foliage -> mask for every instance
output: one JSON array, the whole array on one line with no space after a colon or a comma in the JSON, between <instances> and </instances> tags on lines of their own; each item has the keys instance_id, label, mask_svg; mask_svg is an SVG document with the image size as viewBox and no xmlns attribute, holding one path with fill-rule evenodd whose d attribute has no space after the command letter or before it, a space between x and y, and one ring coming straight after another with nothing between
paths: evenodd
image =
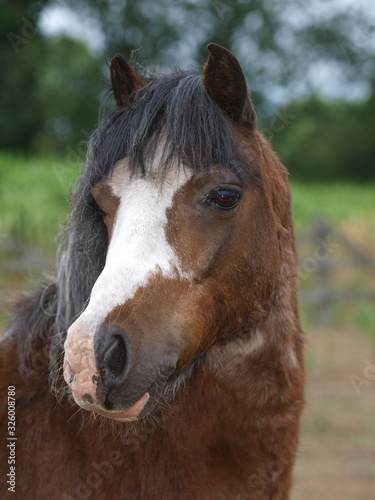
<instances>
[{"instance_id":1,"label":"foliage","mask_svg":"<svg viewBox=\"0 0 375 500\"><path fill-rule=\"evenodd\" d=\"M315 96L304 102L290 103L287 108L288 112L295 118L280 132L273 135L273 145L290 171L293 177L305 180L339 180L355 178L361 181L375 179L375 143L374 139L375 121L375 90L366 102L358 103L337 102L327 103Z\"/></svg>"},{"instance_id":2,"label":"foliage","mask_svg":"<svg viewBox=\"0 0 375 500\"><path fill-rule=\"evenodd\" d=\"M0 126L0 148L28 153L65 155L80 148L81 141L86 139L96 124L100 95L107 89L100 81L101 75L108 76L105 60L104 49L110 55L120 52L152 70L154 63L164 69L177 64L185 68L200 68L207 56L206 42L215 41L233 50L243 66L262 127L273 121L275 103L285 102L286 96L293 95L305 100L314 91L316 96L307 101L296 101L286 107L297 117L273 134L273 144L295 178L310 180L354 178L363 180L372 178L374 151L375 63L373 37L373 19L358 3L344 6L337 4L327 8L318 0L307 3L300 0L263 1L259 0L180 0L138 1L68 0L63 4L76 13L78 19L88 19L101 30L104 37L103 50L94 56L84 43L67 38L46 38L39 31L40 16L56 3L52 0L38 2L20 0L4 6L0 22L0 65L2 69L0 88L0 104L2 111ZM373 95L366 104L351 103L353 90L359 85ZM349 102L334 103L321 100L336 84ZM334 82L320 79L321 74L337 75Z\"/></svg>"},{"instance_id":3,"label":"foliage","mask_svg":"<svg viewBox=\"0 0 375 500\"><path fill-rule=\"evenodd\" d=\"M110 54L120 51L129 57L133 50L140 52L139 61L169 67L174 64L185 66L201 66L207 57L206 43L216 42L233 51L243 65L255 103L262 114L268 113L271 100L270 92L277 87L288 87L290 91L324 91L316 75L323 66L333 68L345 79L346 84L368 81L375 77L374 47L371 41L373 34L373 23L366 10L357 4L333 5L328 8L319 1L289 0L268 1L258 0L247 1L241 0L161 0L154 2L147 0L128 1L116 0L109 2L101 0L68 0L69 5L78 15L91 17L100 26L105 39L105 47Z\"/></svg>"},{"instance_id":4,"label":"foliage","mask_svg":"<svg viewBox=\"0 0 375 500\"><path fill-rule=\"evenodd\" d=\"M35 97L43 114L43 127L34 135L31 150L57 154L68 144L78 145L80 141L87 141L97 122L100 99L100 91L106 88L100 80L102 71L101 62L90 56L85 45L66 38L62 38L54 42L53 50L47 51L42 64L37 65Z\"/></svg>"},{"instance_id":5,"label":"foliage","mask_svg":"<svg viewBox=\"0 0 375 500\"><path fill-rule=\"evenodd\" d=\"M0 106L2 110L2 119L0 123L0 144L2 148L21 149L25 151L62 153L67 144L77 144L88 135L96 123L100 89L104 86L99 83L103 62L93 57L84 43L62 38L50 42L38 33L37 23L40 13L40 4L23 0L19 2L14 2L2 10L0 28L2 35L0 39L0 66L2 70L0 89Z\"/></svg>"},{"instance_id":6,"label":"foliage","mask_svg":"<svg viewBox=\"0 0 375 500\"><path fill-rule=\"evenodd\" d=\"M61 226L66 222L69 206L68 200L73 183L79 172L79 165L71 160L67 161L51 157L29 157L4 153L0 153L0 211L1 215L0 230L1 235L10 235L22 242L30 245L39 247L47 251L54 252L56 245L56 237L60 231Z\"/></svg>"}]
</instances>

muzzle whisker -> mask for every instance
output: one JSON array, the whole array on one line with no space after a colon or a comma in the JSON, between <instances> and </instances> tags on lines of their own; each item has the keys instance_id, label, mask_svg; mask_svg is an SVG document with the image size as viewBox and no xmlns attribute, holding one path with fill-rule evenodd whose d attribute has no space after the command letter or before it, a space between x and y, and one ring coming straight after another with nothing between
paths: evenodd
<instances>
[{"instance_id":1,"label":"muzzle whisker","mask_svg":"<svg viewBox=\"0 0 375 500\"><path fill-rule=\"evenodd\" d=\"M69 419L65 422L69 422L73 417L79 413L82 409L80 406L77 411L73 413L73 416L72 414L70 418L69 416Z\"/></svg>"}]
</instances>

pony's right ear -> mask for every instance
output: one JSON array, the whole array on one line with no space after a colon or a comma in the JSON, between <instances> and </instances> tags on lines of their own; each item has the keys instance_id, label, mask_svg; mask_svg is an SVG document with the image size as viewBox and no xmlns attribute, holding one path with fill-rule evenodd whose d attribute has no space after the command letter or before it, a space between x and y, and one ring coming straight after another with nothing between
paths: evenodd
<instances>
[{"instance_id":1,"label":"pony's right ear","mask_svg":"<svg viewBox=\"0 0 375 500\"><path fill-rule=\"evenodd\" d=\"M218 44L210 43L207 47L210 53L207 61L203 69L203 82L206 89L211 97L233 120L245 125L255 128L256 122L256 115L247 88L245 77L239 62L231 52Z\"/></svg>"},{"instance_id":2,"label":"pony's right ear","mask_svg":"<svg viewBox=\"0 0 375 500\"><path fill-rule=\"evenodd\" d=\"M111 61L110 72L112 88L115 99L119 106L127 106L131 101L131 94L136 90L144 86L148 83L147 79L138 73L129 65L121 54L116 54Z\"/></svg>"}]
</instances>

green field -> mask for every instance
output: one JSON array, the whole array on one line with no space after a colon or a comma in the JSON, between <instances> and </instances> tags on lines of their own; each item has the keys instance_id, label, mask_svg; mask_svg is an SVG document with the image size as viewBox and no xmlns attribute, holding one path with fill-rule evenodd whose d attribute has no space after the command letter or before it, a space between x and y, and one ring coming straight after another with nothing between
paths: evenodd
<instances>
[{"instance_id":1,"label":"green field","mask_svg":"<svg viewBox=\"0 0 375 500\"><path fill-rule=\"evenodd\" d=\"M12 235L19 240L39 247L47 251L53 251L56 245L56 236L65 222L69 211L68 199L74 182L80 171L78 161L69 158L64 159L51 157L29 158L0 152L0 233ZM304 184L291 180L293 199L293 210L297 234L310 224L318 215L324 217L364 242L365 246L375 249L375 183L363 185L346 183L342 184Z\"/></svg>"},{"instance_id":2,"label":"green field","mask_svg":"<svg viewBox=\"0 0 375 500\"><path fill-rule=\"evenodd\" d=\"M68 199L74 182L79 173L80 169L77 162L49 157L29 158L2 153L0 157L0 233L10 235L20 241L40 248L49 252L53 252L56 246L56 236L65 222L69 209Z\"/></svg>"}]
</instances>

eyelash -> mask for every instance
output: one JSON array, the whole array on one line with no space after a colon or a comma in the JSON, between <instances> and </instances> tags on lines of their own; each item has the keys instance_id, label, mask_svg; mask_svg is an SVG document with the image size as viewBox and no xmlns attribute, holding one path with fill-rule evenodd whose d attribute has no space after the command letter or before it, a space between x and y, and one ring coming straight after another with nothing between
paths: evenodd
<instances>
[{"instance_id":1,"label":"eyelash","mask_svg":"<svg viewBox=\"0 0 375 500\"><path fill-rule=\"evenodd\" d=\"M202 199L201 203L205 206L212 206L217 209L225 211L228 211L235 208L238 204L241 198L241 194L237 190L223 187L219 187L209 193ZM218 198L218 194L223 191L234 194L235 202L231 205L226 206L219 203L215 202L215 198Z\"/></svg>"}]
</instances>

